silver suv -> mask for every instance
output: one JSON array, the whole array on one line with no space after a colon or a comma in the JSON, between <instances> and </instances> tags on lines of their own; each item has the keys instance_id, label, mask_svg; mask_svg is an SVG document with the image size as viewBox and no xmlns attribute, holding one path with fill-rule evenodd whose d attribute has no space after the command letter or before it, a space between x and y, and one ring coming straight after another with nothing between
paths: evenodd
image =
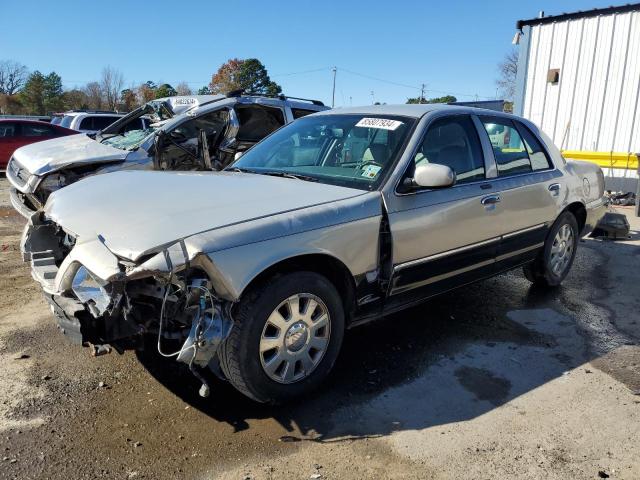
<instances>
[{"instance_id":1,"label":"silver suv","mask_svg":"<svg viewBox=\"0 0 640 480\"><path fill-rule=\"evenodd\" d=\"M287 125L256 145L222 173L118 172L86 179L52 195L42 214L33 216L21 244L26 259L31 261L33 277L40 282L64 332L80 343L109 344L124 348L154 334L160 353L185 363L200 377L199 368L209 367L251 398L263 402L281 402L316 387L332 368L340 350L345 329L413 305L442 292L522 266L529 281L546 286L560 285L572 266L580 236L589 231L604 212L602 171L592 163L566 162L551 141L530 121L493 111L454 106L404 105L340 109L314 114Z\"/></svg>"},{"instance_id":2,"label":"silver suv","mask_svg":"<svg viewBox=\"0 0 640 480\"><path fill-rule=\"evenodd\" d=\"M281 96L276 98L250 95L234 92L227 96L217 95L170 97L149 102L93 135L77 135L42 142L17 149L10 160L7 169L7 177L12 184L11 201L14 208L27 218L44 205L51 192L61 189L86 176L122 170L148 169L167 170L219 170L233 161L236 153L244 151L283 125L308 114L327 109L320 101Z\"/></svg>"},{"instance_id":3,"label":"silver suv","mask_svg":"<svg viewBox=\"0 0 640 480\"><path fill-rule=\"evenodd\" d=\"M95 133L105 128L125 116L125 113L121 113L105 111L70 111L64 113L60 118L60 120L55 122L61 126L83 133Z\"/></svg>"}]
</instances>

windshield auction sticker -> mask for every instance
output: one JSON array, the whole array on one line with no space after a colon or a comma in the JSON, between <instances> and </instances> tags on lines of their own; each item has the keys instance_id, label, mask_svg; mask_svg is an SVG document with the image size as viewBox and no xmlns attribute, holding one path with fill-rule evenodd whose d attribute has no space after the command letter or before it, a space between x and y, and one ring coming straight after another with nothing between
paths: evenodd
<instances>
[{"instance_id":1,"label":"windshield auction sticker","mask_svg":"<svg viewBox=\"0 0 640 480\"><path fill-rule=\"evenodd\" d=\"M395 130L404 123L403 122L395 120L379 118L371 118L365 117L360 120L355 126L357 127L374 128L389 130Z\"/></svg>"}]
</instances>

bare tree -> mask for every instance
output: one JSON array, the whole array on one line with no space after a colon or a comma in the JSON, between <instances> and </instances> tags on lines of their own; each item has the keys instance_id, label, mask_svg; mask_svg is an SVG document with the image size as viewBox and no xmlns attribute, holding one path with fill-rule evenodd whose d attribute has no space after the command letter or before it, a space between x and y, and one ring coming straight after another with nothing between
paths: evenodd
<instances>
[{"instance_id":1,"label":"bare tree","mask_svg":"<svg viewBox=\"0 0 640 480\"><path fill-rule=\"evenodd\" d=\"M28 71L27 67L13 60L0 61L0 94L12 95L18 92L25 83L28 77Z\"/></svg>"},{"instance_id":2,"label":"bare tree","mask_svg":"<svg viewBox=\"0 0 640 480\"><path fill-rule=\"evenodd\" d=\"M502 61L498 65L499 78L496 80L496 84L506 99L513 100L515 94L518 59L518 49L513 49L507 53Z\"/></svg>"},{"instance_id":3,"label":"bare tree","mask_svg":"<svg viewBox=\"0 0 640 480\"><path fill-rule=\"evenodd\" d=\"M175 89L178 96L179 95L189 95L193 94L191 89L186 82L185 83L184 81L177 84Z\"/></svg>"},{"instance_id":4,"label":"bare tree","mask_svg":"<svg viewBox=\"0 0 640 480\"><path fill-rule=\"evenodd\" d=\"M100 84L104 97L105 102L109 110L115 110L118 104L120 93L123 88L124 82L124 77L120 71L110 66L106 66L102 71L102 76L100 82Z\"/></svg>"},{"instance_id":5,"label":"bare tree","mask_svg":"<svg viewBox=\"0 0 640 480\"><path fill-rule=\"evenodd\" d=\"M90 109L98 110L102 109L103 103L103 92L100 83L96 82L89 82L83 89L87 97L87 104Z\"/></svg>"}]
</instances>

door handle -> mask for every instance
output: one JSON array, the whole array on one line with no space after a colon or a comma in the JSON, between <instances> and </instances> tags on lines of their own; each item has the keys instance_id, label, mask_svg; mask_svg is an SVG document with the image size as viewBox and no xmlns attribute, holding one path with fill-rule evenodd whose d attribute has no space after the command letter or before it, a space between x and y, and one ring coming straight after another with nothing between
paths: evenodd
<instances>
[{"instance_id":1,"label":"door handle","mask_svg":"<svg viewBox=\"0 0 640 480\"><path fill-rule=\"evenodd\" d=\"M489 205L499 203L501 200L500 195L495 194L497 195L490 195L482 198L481 200L481 204L484 205Z\"/></svg>"},{"instance_id":2,"label":"door handle","mask_svg":"<svg viewBox=\"0 0 640 480\"><path fill-rule=\"evenodd\" d=\"M554 196L558 196L560 192L561 185L558 183L554 183L550 185L549 185L548 189L553 195Z\"/></svg>"}]
</instances>

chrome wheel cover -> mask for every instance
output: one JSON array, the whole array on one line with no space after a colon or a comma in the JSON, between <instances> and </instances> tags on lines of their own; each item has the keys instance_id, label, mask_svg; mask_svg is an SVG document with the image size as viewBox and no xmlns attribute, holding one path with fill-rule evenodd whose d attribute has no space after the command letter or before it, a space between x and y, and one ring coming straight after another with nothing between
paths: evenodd
<instances>
[{"instance_id":1,"label":"chrome wheel cover","mask_svg":"<svg viewBox=\"0 0 640 480\"><path fill-rule=\"evenodd\" d=\"M331 333L331 321L328 309L319 297L308 293L301 293L289 297L278 305L267 319L260 338L259 351L260 361L264 371L269 378L279 383L288 384L297 382L309 376L320 363L328 347Z\"/></svg>"},{"instance_id":2,"label":"chrome wheel cover","mask_svg":"<svg viewBox=\"0 0 640 480\"><path fill-rule=\"evenodd\" d=\"M564 273L572 258L574 249L574 236L571 227L567 224L563 224L554 238L550 253L550 264L551 270L556 276L560 276Z\"/></svg>"}]
</instances>

